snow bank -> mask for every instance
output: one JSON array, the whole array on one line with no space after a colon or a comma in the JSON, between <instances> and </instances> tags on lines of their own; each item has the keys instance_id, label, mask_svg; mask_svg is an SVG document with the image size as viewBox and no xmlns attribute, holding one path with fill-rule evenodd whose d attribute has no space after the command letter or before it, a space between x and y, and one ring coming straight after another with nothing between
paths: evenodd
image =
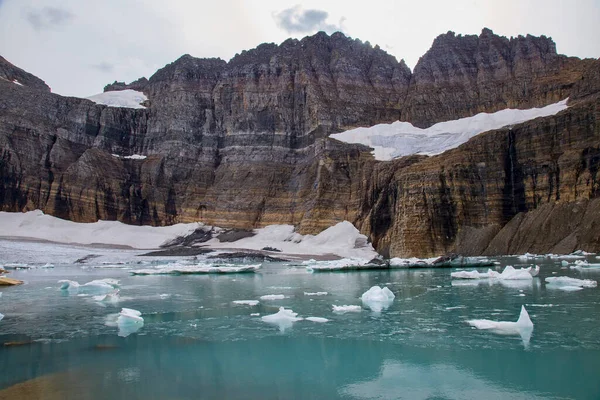
<instances>
[{"instance_id":1,"label":"snow bank","mask_svg":"<svg viewBox=\"0 0 600 400\"><path fill-rule=\"evenodd\" d=\"M361 299L364 305L365 305L375 312L380 312L390 307L393 302L395 295L386 287L382 288L378 286L373 286L361 296Z\"/></svg>"},{"instance_id":2,"label":"snow bank","mask_svg":"<svg viewBox=\"0 0 600 400\"><path fill-rule=\"evenodd\" d=\"M109 278L104 278L106 279L94 280L86 283L82 285L76 281L66 280L59 280L58 283L62 283L60 289L67 291L70 293L98 294L107 294L114 291L118 286L118 280L113 279Z\"/></svg>"},{"instance_id":3,"label":"snow bank","mask_svg":"<svg viewBox=\"0 0 600 400\"><path fill-rule=\"evenodd\" d=\"M335 313L357 312L362 312L362 307L357 305L343 305L339 306L335 305L332 305L333 311Z\"/></svg>"},{"instance_id":4,"label":"snow bank","mask_svg":"<svg viewBox=\"0 0 600 400\"><path fill-rule=\"evenodd\" d=\"M566 291L575 291L580 290L584 288L590 288L597 287L597 281L586 279L579 279L562 276L560 277L549 277L545 278L546 283L548 288L558 289Z\"/></svg>"},{"instance_id":5,"label":"snow bank","mask_svg":"<svg viewBox=\"0 0 600 400\"><path fill-rule=\"evenodd\" d=\"M112 107L118 107L140 109L146 108L140 104L148 99L143 92L128 89L127 90L115 91L110 91L87 97L87 99L99 104L106 105Z\"/></svg>"},{"instance_id":6,"label":"snow bank","mask_svg":"<svg viewBox=\"0 0 600 400\"><path fill-rule=\"evenodd\" d=\"M22 86L24 85L17 80L15 78L12 82L20 86Z\"/></svg>"},{"instance_id":7,"label":"snow bank","mask_svg":"<svg viewBox=\"0 0 600 400\"><path fill-rule=\"evenodd\" d=\"M553 115L567 108L567 100L562 101L542 108L536 108L524 110L512 109L506 109L491 114L483 113L470 117L438 123L426 129L414 127L411 123L398 121L391 124L382 124L367 128L359 128L350 130L337 134L332 134L331 137L346 143L359 143L374 148L373 154L377 160L389 160L399 157L414 154L435 155L457 147L480 133L524 122L535 118Z\"/></svg>"},{"instance_id":8,"label":"snow bank","mask_svg":"<svg viewBox=\"0 0 600 400\"><path fill-rule=\"evenodd\" d=\"M0 236L23 237L46 240L62 243L81 244L85 245L94 244L123 245L141 249L155 249L179 236L190 234L204 225L200 223L180 224L163 227L140 226L128 225L115 221L100 221L93 223L78 223L57 218L52 216L46 215L41 210L36 210L25 213L18 213L0 212Z\"/></svg>"},{"instance_id":9,"label":"snow bank","mask_svg":"<svg viewBox=\"0 0 600 400\"><path fill-rule=\"evenodd\" d=\"M516 322L485 320L487 319L471 320L466 322L477 329L490 331L490 332L503 335L520 335L525 345L528 346L534 326L524 306L522 306L519 318Z\"/></svg>"},{"instance_id":10,"label":"snow bank","mask_svg":"<svg viewBox=\"0 0 600 400\"><path fill-rule=\"evenodd\" d=\"M183 275L206 274L222 274L245 273L252 273L260 268L261 264L247 265L240 266L231 264L225 265L204 264L190 265L175 263L154 267L152 268L135 270L131 271L131 275Z\"/></svg>"},{"instance_id":11,"label":"snow bank","mask_svg":"<svg viewBox=\"0 0 600 400\"><path fill-rule=\"evenodd\" d=\"M236 300L232 302L235 304L242 305L246 305L255 306L259 304L259 301L257 300Z\"/></svg>"},{"instance_id":12,"label":"snow bank","mask_svg":"<svg viewBox=\"0 0 600 400\"><path fill-rule=\"evenodd\" d=\"M144 325L144 321L141 316L141 312L133 309L126 308L122 308L117 319L117 325L119 329L118 336L122 337L126 337L133 333L137 332Z\"/></svg>"},{"instance_id":13,"label":"snow bank","mask_svg":"<svg viewBox=\"0 0 600 400\"><path fill-rule=\"evenodd\" d=\"M294 322L302 320L302 318L296 316L299 315L290 309L285 309L284 307L280 307L278 313L260 317L264 322L279 326L280 332L284 332L286 329L291 328Z\"/></svg>"},{"instance_id":14,"label":"snow bank","mask_svg":"<svg viewBox=\"0 0 600 400\"><path fill-rule=\"evenodd\" d=\"M288 254L312 254L316 255L327 254L334 254L341 257L371 259L378 255L368 241L366 236L361 234L349 221L343 221L327 229L316 235L301 235L295 232L293 225L273 225L254 230L255 236L246 238L233 242L222 243L215 238L205 243L212 248L235 248L259 250L265 247L274 247Z\"/></svg>"}]
</instances>

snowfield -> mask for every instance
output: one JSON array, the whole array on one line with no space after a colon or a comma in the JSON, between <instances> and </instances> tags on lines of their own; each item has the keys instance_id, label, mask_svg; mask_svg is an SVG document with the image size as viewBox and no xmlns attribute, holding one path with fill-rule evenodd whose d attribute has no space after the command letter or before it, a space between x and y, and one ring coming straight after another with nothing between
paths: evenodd
<instances>
[{"instance_id":1,"label":"snowfield","mask_svg":"<svg viewBox=\"0 0 600 400\"><path fill-rule=\"evenodd\" d=\"M86 98L98 104L106 105L112 107L118 107L140 109L146 108L140 104L149 99L141 92L129 89L127 90L103 92Z\"/></svg>"},{"instance_id":2,"label":"snowfield","mask_svg":"<svg viewBox=\"0 0 600 400\"><path fill-rule=\"evenodd\" d=\"M399 157L415 154L430 155L436 155L457 147L480 133L520 123L540 117L554 115L567 108L567 99L545 107L522 110L516 109L507 109L492 113L481 113L474 116L438 123L426 129L415 127L411 123L398 121L390 124L381 124L366 128L358 128L331 135L332 138L348 143L357 143L366 145L374 149L373 154L377 160L386 161Z\"/></svg>"}]
</instances>

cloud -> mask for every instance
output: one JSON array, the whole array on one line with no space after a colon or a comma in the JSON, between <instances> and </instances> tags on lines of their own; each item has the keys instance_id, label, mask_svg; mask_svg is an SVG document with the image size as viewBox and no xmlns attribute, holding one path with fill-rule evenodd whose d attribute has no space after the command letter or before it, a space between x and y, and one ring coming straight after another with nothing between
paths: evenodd
<instances>
[{"instance_id":1,"label":"cloud","mask_svg":"<svg viewBox=\"0 0 600 400\"><path fill-rule=\"evenodd\" d=\"M280 28L290 34L299 33L310 33L316 31L323 31L330 33L342 30L341 26L344 19L343 17L338 25L325 22L330 15L325 11L313 9L305 10L299 5L297 5L272 15L273 17L279 28Z\"/></svg>"},{"instance_id":2,"label":"cloud","mask_svg":"<svg viewBox=\"0 0 600 400\"><path fill-rule=\"evenodd\" d=\"M31 10L26 13L25 18L31 24L35 30L39 31L47 29L52 29L68 23L73 19L74 15L68 10L56 7L45 7L40 10Z\"/></svg>"},{"instance_id":3,"label":"cloud","mask_svg":"<svg viewBox=\"0 0 600 400\"><path fill-rule=\"evenodd\" d=\"M106 73L110 73L114 71L115 67L113 64L106 62L103 62L105 61L94 64L92 64L91 67L99 71Z\"/></svg>"}]
</instances>

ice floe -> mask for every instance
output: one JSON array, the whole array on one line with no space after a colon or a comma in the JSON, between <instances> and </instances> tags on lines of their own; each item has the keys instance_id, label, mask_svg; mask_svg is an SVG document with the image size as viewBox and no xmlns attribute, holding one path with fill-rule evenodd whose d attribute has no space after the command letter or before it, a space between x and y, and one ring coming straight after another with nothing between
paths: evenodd
<instances>
[{"instance_id":1,"label":"ice floe","mask_svg":"<svg viewBox=\"0 0 600 400\"><path fill-rule=\"evenodd\" d=\"M247 265L236 265L232 264L224 265L206 264L190 265L174 263L151 268L135 270L130 271L132 275L183 275L206 274L224 274L247 273L252 273L260 269L261 264Z\"/></svg>"},{"instance_id":2,"label":"ice floe","mask_svg":"<svg viewBox=\"0 0 600 400\"><path fill-rule=\"evenodd\" d=\"M435 155L456 147L483 132L519 123L542 116L553 115L567 108L567 99L541 108L535 108L523 110L515 109L507 109L491 113L481 113L474 116L438 123L426 129L415 127L411 123L398 121L390 124L381 124L366 128L357 128L337 134L333 134L329 137L348 143L359 143L374 148L373 154L377 160L390 160L394 158L414 154Z\"/></svg>"},{"instance_id":3,"label":"ice floe","mask_svg":"<svg viewBox=\"0 0 600 400\"><path fill-rule=\"evenodd\" d=\"M122 308L117 319L117 325L119 329L118 336L126 337L133 333L137 332L144 324L144 320L141 316L141 312L137 310L126 308Z\"/></svg>"},{"instance_id":4,"label":"ice floe","mask_svg":"<svg viewBox=\"0 0 600 400\"><path fill-rule=\"evenodd\" d=\"M524 306L522 306L519 318L516 322L502 321L495 321L484 319L467 320L467 323L476 329L489 331L493 333L504 335L520 335L525 346L528 346L533 330L534 326Z\"/></svg>"},{"instance_id":5,"label":"ice floe","mask_svg":"<svg viewBox=\"0 0 600 400\"><path fill-rule=\"evenodd\" d=\"M243 305L255 306L259 304L259 301L257 300L237 300L233 301L234 304Z\"/></svg>"},{"instance_id":6,"label":"ice floe","mask_svg":"<svg viewBox=\"0 0 600 400\"><path fill-rule=\"evenodd\" d=\"M328 292L304 292L304 295L307 296L323 296L328 295Z\"/></svg>"},{"instance_id":7,"label":"ice floe","mask_svg":"<svg viewBox=\"0 0 600 400\"><path fill-rule=\"evenodd\" d=\"M533 276L538 276L540 267L538 265L534 268L530 267L526 268L515 269L514 267L509 265L500 273L490 269L486 272L482 273L475 270L469 271L459 271L451 272L451 277L454 279L485 279L508 280L532 280Z\"/></svg>"},{"instance_id":8,"label":"ice floe","mask_svg":"<svg viewBox=\"0 0 600 400\"><path fill-rule=\"evenodd\" d=\"M380 312L390 307L394 300L395 296L387 287L382 288L378 286L373 286L361 296L362 303L375 312Z\"/></svg>"},{"instance_id":9,"label":"ice floe","mask_svg":"<svg viewBox=\"0 0 600 400\"><path fill-rule=\"evenodd\" d=\"M94 296L93 297L94 300L101 303L109 303L114 304L119 302L120 301L119 290L114 290L111 292L106 294Z\"/></svg>"},{"instance_id":10,"label":"ice floe","mask_svg":"<svg viewBox=\"0 0 600 400\"><path fill-rule=\"evenodd\" d=\"M329 319L320 317L306 317L305 319L312 322L321 323L325 323L329 321Z\"/></svg>"},{"instance_id":11,"label":"ice floe","mask_svg":"<svg viewBox=\"0 0 600 400\"><path fill-rule=\"evenodd\" d=\"M84 284L80 284L76 281L68 280L60 280L57 282L61 284L60 290L66 291L70 293L91 294L107 294L113 291L119 287L119 281L114 279L108 278L104 278L106 279L95 280L88 282Z\"/></svg>"},{"instance_id":12,"label":"ice floe","mask_svg":"<svg viewBox=\"0 0 600 400\"><path fill-rule=\"evenodd\" d=\"M587 261L580 260L576 260L573 265L569 268L581 271L585 271L600 270L600 263L590 263Z\"/></svg>"},{"instance_id":13,"label":"ice floe","mask_svg":"<svg viewBox=\"0 0 600 400\"><path fill-rule=\"evenodd\" d=\"M546 283L547 283L546 287L549 288L558 289L566 291L574 291L581 290L584 288L590 288L597 287L597 281L593 280L585 279L580 279L562 276L560 277L549 277L545 278Z\"/></svg>"},{"instance_id":14,"label":"ice floe","mask_svg":"<svg viewBox=\"0 0 600 400\"><path fill-rule=\"evenodd\" d=\"M281 332L284 332L286 329L291 328L294 322L302 320L302 318L297 316L298 314L294 312L290 309L285 309L284 307L280 307L278 312L274 314L268 315L261 317L264 322L278 326Z\"/></svg>"},{"instance_id":15,"label":"ice floe","mask_svg":"<svg viewBox=\"0 0 600 400\"><path fill-rule=\"evenodd\" d=\"M333 311L335 313L359 312L363 311L362 310L362 307L357 305L332 305Z\"/></svg>"},{"instance_id":16,"label":"ice floe","mask_svg":"<svg viewBox=\"0 0 600 400\"><path fill-rule=\"evenodd\" d=\"M148 99L144 93L135 90L127 89L128 90L112 91L105 92L88 97L86 98L98 104L106 105L110 107L118 107L140 109L146 108L141 104Z\"/></svg>"},{"instance_id":17,"label":"ice floe","mask_svg":"<svg viewBox=\"0 0 600 400\"><path fill-rule=\"evenodd\" d=\"M379 268L379 266L372 266L368 265L368 260L360 258L343 258L343 259L327 261L322 261L308 260L303 262L303 265L307 265L306 266L307 271L312 272L326 272L335 271L354 270L358 270L374 268Z\"/></svg>"},{"instance_id":18,"label":"ice floe","mask_svg":"<svg viewBox=\"0 0 600 400\"><path fill-rule=\"evenodd\" d=\"M4 316L1 312L0 315L0 322L4 317Z\"/></svg>"},{"instance_id":19,"label":"ice floe","mask_svg":"<svg viewBox=\"0 0 600 400\"><path fill-rule=\"evenodd\" d=\"M260 299L269 301L272 300L280 300L285 298L286 296L282 294L269 294L271 295L266 295L260 296Z\"/></svg>"}]
</instances>

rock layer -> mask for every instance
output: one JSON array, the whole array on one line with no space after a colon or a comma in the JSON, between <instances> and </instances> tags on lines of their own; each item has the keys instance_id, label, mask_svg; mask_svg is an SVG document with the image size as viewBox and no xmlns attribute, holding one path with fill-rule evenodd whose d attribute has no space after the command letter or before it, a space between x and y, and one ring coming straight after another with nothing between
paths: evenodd
<instances>
[{"instance_id":1,"label":"rock layer","mask_svg":"<svg viewBox=\"0 0 600 400\"><path fill-rule=\"evenodd\" d=\"M383 254L394 256L433 255L451 251L473 254L531 251L584 246L586 250L600 250L600 242L593 232L597 222L599 138L598 61L558 56L550 38L521 37L508 40L485 29L480 36L441 35L411 73L407 67L378 48L337 33L330 36L322 33L299 40L290 39L278 46L265 44L236 56L229 63L218 59L199 59L186 55L156 72L152 77L127 84L116 82L105 90L140 89L149 97L146 109L111 108L85 100L54 95L42 87L18 85L0 78L0 210L11 211L39 210L74 221L119 220L127 223L161 225L199 220L214 225L247 229L277 223L295 224L302 233L315 233L340 221L351 220ZM389 162L376 162L364 146L344 144L326 137L332 132L404 118L422 127L443 120L510 107L542 106L572 95L569 109L557 115L480 135L460 147L435 157L411 156ZM569 217L559 230L551 221L571 215L575 208L588 217L580 220ZM531 240L529 232L543 232L543 239ZM122 158L134 154L147 155L145 159Z\"/></svg>"}]
</instances>

